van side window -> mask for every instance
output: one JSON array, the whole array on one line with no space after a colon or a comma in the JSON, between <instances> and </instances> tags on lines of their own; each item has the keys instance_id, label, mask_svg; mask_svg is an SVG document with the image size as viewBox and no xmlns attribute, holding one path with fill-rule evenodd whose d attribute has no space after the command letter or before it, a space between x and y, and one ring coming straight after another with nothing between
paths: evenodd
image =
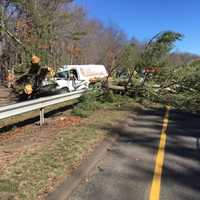
<instances>
[{"instance_id":1,"label":"van side window","mask_svg":"<svg viewBox=\"0 0 200 200\"><path fill-rule=\"evenodd\" d=\"M70 75L72 73L74 77L78 80L78 75L77 70L73 69L70 70Z\"/></svg>"}]
</instances>

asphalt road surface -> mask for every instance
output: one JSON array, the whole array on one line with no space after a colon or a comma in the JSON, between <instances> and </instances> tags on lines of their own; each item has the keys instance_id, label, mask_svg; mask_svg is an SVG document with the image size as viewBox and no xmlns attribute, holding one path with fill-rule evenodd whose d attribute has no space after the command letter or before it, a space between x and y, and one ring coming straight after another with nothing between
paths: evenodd
<instances>
[{"instance_id":1,"label":"asphalt road surface","mask_svg":"<svg viewBox=\"0 0 200 200\"><path fill-rule=\"evenodd\" d=\"M134 115L130 115L126 122L118 127L107 128L111 134L119 134L120 136L117 142L112 148L108 150L107 154L103 160L101 160L97 168L93 171L88 179L83 182L74 192L71 196L70 200L151 200L157 200L156 196L150 197L151 188L154 180L153 177L160 177L161 181L159 186L157 182L157 187L154 193L158 193L159 199L164 200L200 200L200 143L199 139L200 135L200 117L195 115L174 110L170 110L166 142L166 146L160 150L164 152L164 161L163 165L157 161L156 157L159 150L160 137L163 124L164 110L144 110L136 119ZM156 174L155 168L156 164L162 169L162 174Z\"/></svg>"}]
</instances>

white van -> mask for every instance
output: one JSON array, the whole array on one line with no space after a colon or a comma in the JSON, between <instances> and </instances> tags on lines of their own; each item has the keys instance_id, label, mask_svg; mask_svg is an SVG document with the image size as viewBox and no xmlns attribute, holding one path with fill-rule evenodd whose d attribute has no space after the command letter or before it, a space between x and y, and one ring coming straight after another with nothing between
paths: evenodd
<instances>
[{"instance_id":1,"label":"white van","mask_svg":"<svg viewBox=\"0 0 200 200\"><path fill-rule=\"evenodd\" d=\"M88 88L89 84L105 78L109 75L108 74L104 65L64 65L63 67L59 68L56 74L56 82L58 85L58 89L62 89L64 91L69 91L69 92L80 89Z\"/></svg>"}]
</instances>

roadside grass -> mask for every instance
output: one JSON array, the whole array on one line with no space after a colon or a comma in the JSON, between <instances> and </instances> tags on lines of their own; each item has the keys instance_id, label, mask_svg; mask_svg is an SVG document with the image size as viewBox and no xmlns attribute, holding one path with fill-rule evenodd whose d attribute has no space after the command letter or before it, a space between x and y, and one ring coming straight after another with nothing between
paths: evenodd
<instances>
[{"instance_id":1,"label":"roadside grass","mask_svg":"<svg viewBox=\"0 0 200 200\"><path fill-rule=\"evenodd\" d=\"M161 108L165 105L163 104L158 102L154 102L148 99L137 98L136 100L135 98L135 102L136 102L142 105L143 107L148 108Z\"/></svg>"},{"instance_id":2,"label":"roadside grass","mask_svg":"<svg viewBox=\"0 0 200 200\"><path fill-rule=\"evenodd\" d=\"M119 107L124 104L126 104L132 102L133 102L133 98L131 98L127 96L118 95L114 95L112 91L109 92L109 93L105 95L101 95L100 93L96 92L89 92L81 96L80 100L77 106L72 110L72 114L80 117L85 118L89 116L95 111L102 108L111 108L116 106Z\"/></svg>"},{"instance_id":3,"label":"roadside grass","mask_svg":"<svg viewBox=\"0 0 200 200\"><path fill-rule=\"evenodd\" d=\"M80 125L72 126L60 132L52 143L44 146L38 152L24 154L18 158L15 163L9 166L3 171L0 170L0 200L31 200L42 199L47 192L52 191L53 187L62 182L64 176L69 175L72 170L77 167L80 163L95 147L98 144L110 134L103 127L107 126L111 127L115 124L124 119L129 114L128 109L123 109L127 106L133 110L134 108L134 101L112 103L112 106L107 104L103 104L100 109L87 118L81 121Z\"/></svg>"}]
</instances>

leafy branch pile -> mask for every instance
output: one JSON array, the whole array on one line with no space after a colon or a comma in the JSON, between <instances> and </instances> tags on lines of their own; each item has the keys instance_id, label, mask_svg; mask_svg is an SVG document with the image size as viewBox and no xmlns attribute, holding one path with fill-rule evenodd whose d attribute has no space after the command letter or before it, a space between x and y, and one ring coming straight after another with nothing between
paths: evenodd
<instances>
[{"instance_id":1,"label":"leafy branch pile","mask_svg":"<svg viewBox=\"0 0 200 200\"><path fill-rule=\"evenodd\" d=\"M169 57L173 55L172 50L176 41L182 39L183 35L179 33L170 31L166 31L158 34L154 37L148 42L144 44L142 48L132 43L125 46L119 59L119 66L123 66L122 73L126 73L127 81L126 90L130 95L130 91L134 91L131 95L139 96L143 98L154 102L158 102L172 105L178 108L184 109L197 112L199 110L200 96L199 89L200 84L199 80L200 76L200 62L199 57L191 58L190 62L180 63L182 64L170 63Z\"/></svg>"}]
</instances>

